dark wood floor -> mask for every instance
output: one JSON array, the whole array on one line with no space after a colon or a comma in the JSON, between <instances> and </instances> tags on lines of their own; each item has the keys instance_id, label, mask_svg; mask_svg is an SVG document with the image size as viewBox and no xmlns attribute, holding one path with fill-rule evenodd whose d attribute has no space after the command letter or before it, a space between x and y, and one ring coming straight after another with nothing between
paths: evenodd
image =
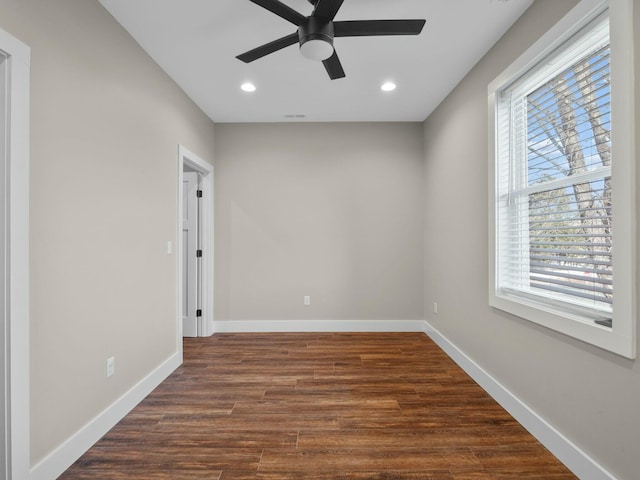
<instances>
[{"instance_id":1,"label":"dark wood floor","mask_svg":"<svg viewBox=\"0 0 640 480\"><path fill-rule=\"evenodd\" d=\"M334 480L399 480L576 479L573 475L443 353L426 335L417 333L333 334L218 334L210 338L184 340L184 364L59 478L67 480L90 479Z\"/></svg>"}]
</instances>

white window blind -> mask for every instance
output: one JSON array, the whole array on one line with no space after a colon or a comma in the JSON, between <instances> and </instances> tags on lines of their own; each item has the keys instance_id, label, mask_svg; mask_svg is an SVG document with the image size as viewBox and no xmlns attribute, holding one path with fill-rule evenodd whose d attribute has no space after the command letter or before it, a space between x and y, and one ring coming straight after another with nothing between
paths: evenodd
<instances>
[{"instance_id":1,"label":"white window blind","mask_svg":"<svg viewBox=\"0 0 640 480\"><path fill-rule=\"evenodd\" d=\"M498 154L497 177L497 240L498 244L497 287L503 294L519 296L591 319L601 325L611 327L613 306L613 229L611 183L612 172L610 78L608 17L604 16L591 23L542 63L500 92L497 107Z\"/></svg>"}]
</instances>

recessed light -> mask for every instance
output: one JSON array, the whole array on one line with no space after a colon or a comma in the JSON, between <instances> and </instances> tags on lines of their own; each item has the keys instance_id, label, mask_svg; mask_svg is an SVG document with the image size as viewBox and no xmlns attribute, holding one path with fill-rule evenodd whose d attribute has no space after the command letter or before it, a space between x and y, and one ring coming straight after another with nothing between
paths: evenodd
<instances>
[{"instance_id":1,"label":"recessed light","mask_svg":"<svg viewBox=\"0 0 640 480\"><path fill-rule=\"evenodd\" d=\"M396 84L392 82L386 82L381 86L381 90L387 92L388 92L392 91L396 89Z\"/></svg>"},{"instance_id":2,"label":"recessed light","mask_svg":"<svg viewBox=\"0 0 640 480\"><path fill-rule=\"evenodd\" d=\"M252 83L248 82L241 84L241 89L245 92L250 93L256 91L256 86Z\"/></svg>"}]
</instances>

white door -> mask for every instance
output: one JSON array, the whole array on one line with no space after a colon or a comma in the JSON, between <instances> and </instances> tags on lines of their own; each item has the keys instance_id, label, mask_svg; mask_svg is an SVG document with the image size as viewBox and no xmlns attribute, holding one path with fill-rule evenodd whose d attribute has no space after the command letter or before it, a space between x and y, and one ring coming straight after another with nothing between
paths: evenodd
<instances>
[{"instance_id":1,"label":"white door","mask_svg":"<svg viewBox=\"0 0 640 480\"><path fill-rule=\"evenodd\" d=\"M183 337L198 337L198 317L197 313L199 296L198 291L198 259L197 254L199 241L198 222L198 174L194 172L184 172L183 177L183 226L182 231L183 251L183 294Z\"/></svg>"}]
</instances>

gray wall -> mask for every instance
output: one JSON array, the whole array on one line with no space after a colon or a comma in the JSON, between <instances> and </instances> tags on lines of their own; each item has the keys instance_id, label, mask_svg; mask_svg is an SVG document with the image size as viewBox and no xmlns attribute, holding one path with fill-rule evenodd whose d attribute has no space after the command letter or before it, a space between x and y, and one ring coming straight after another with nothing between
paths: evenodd
<instances>
[{"instance_id":1,"label":"gray wall","mask_svg":"<svg viewBox=\"0 0 640 480\"><path fill-rule=\"evenodd\" d=\"M215 320L410 320L423 318L423 250L422 246L423 184L422 124L300 124L216 124L215 219ZM311 307L303 307L303 295L311 295Z\"/></svg>"},{"instance_id":2,"label":"gray wall","mask_svg":"<svg viewBox=\"0 0 640 480\"><path fill-rule=\"evenodd\" d=\"M487 85L574 5L574 1L538 0L425 122L425 311L427 320L481 366L592 457L621 479L636 479L640 470L640 362L628 360L492 309L488 308L487 221ZM635 0L635 32L640 32L640 0ZM636 38L635 70L638 79L640 49ZM439 303L439 315L432 314L435 301ZM640 99L640 92L636 86L636 99Z\"/></svg>"},{"instance_id":3,"label":"gray wall","mask_svg":"<svg viewBox=\"0 0 640 480\"><path fill-rule=\"evenodd\" d=\"M0 26L31 47L31 372L31 417L32 463L36 463L109 406L176 351L176 257L165 253L167 241L176 241L177 203L177 149L179 142L206 160L213 161L214 126L95 0L1 0L0 5ZM116 358L116 376L105 379L105 360L113 354Z\"/></svg>"}]
</instances>

